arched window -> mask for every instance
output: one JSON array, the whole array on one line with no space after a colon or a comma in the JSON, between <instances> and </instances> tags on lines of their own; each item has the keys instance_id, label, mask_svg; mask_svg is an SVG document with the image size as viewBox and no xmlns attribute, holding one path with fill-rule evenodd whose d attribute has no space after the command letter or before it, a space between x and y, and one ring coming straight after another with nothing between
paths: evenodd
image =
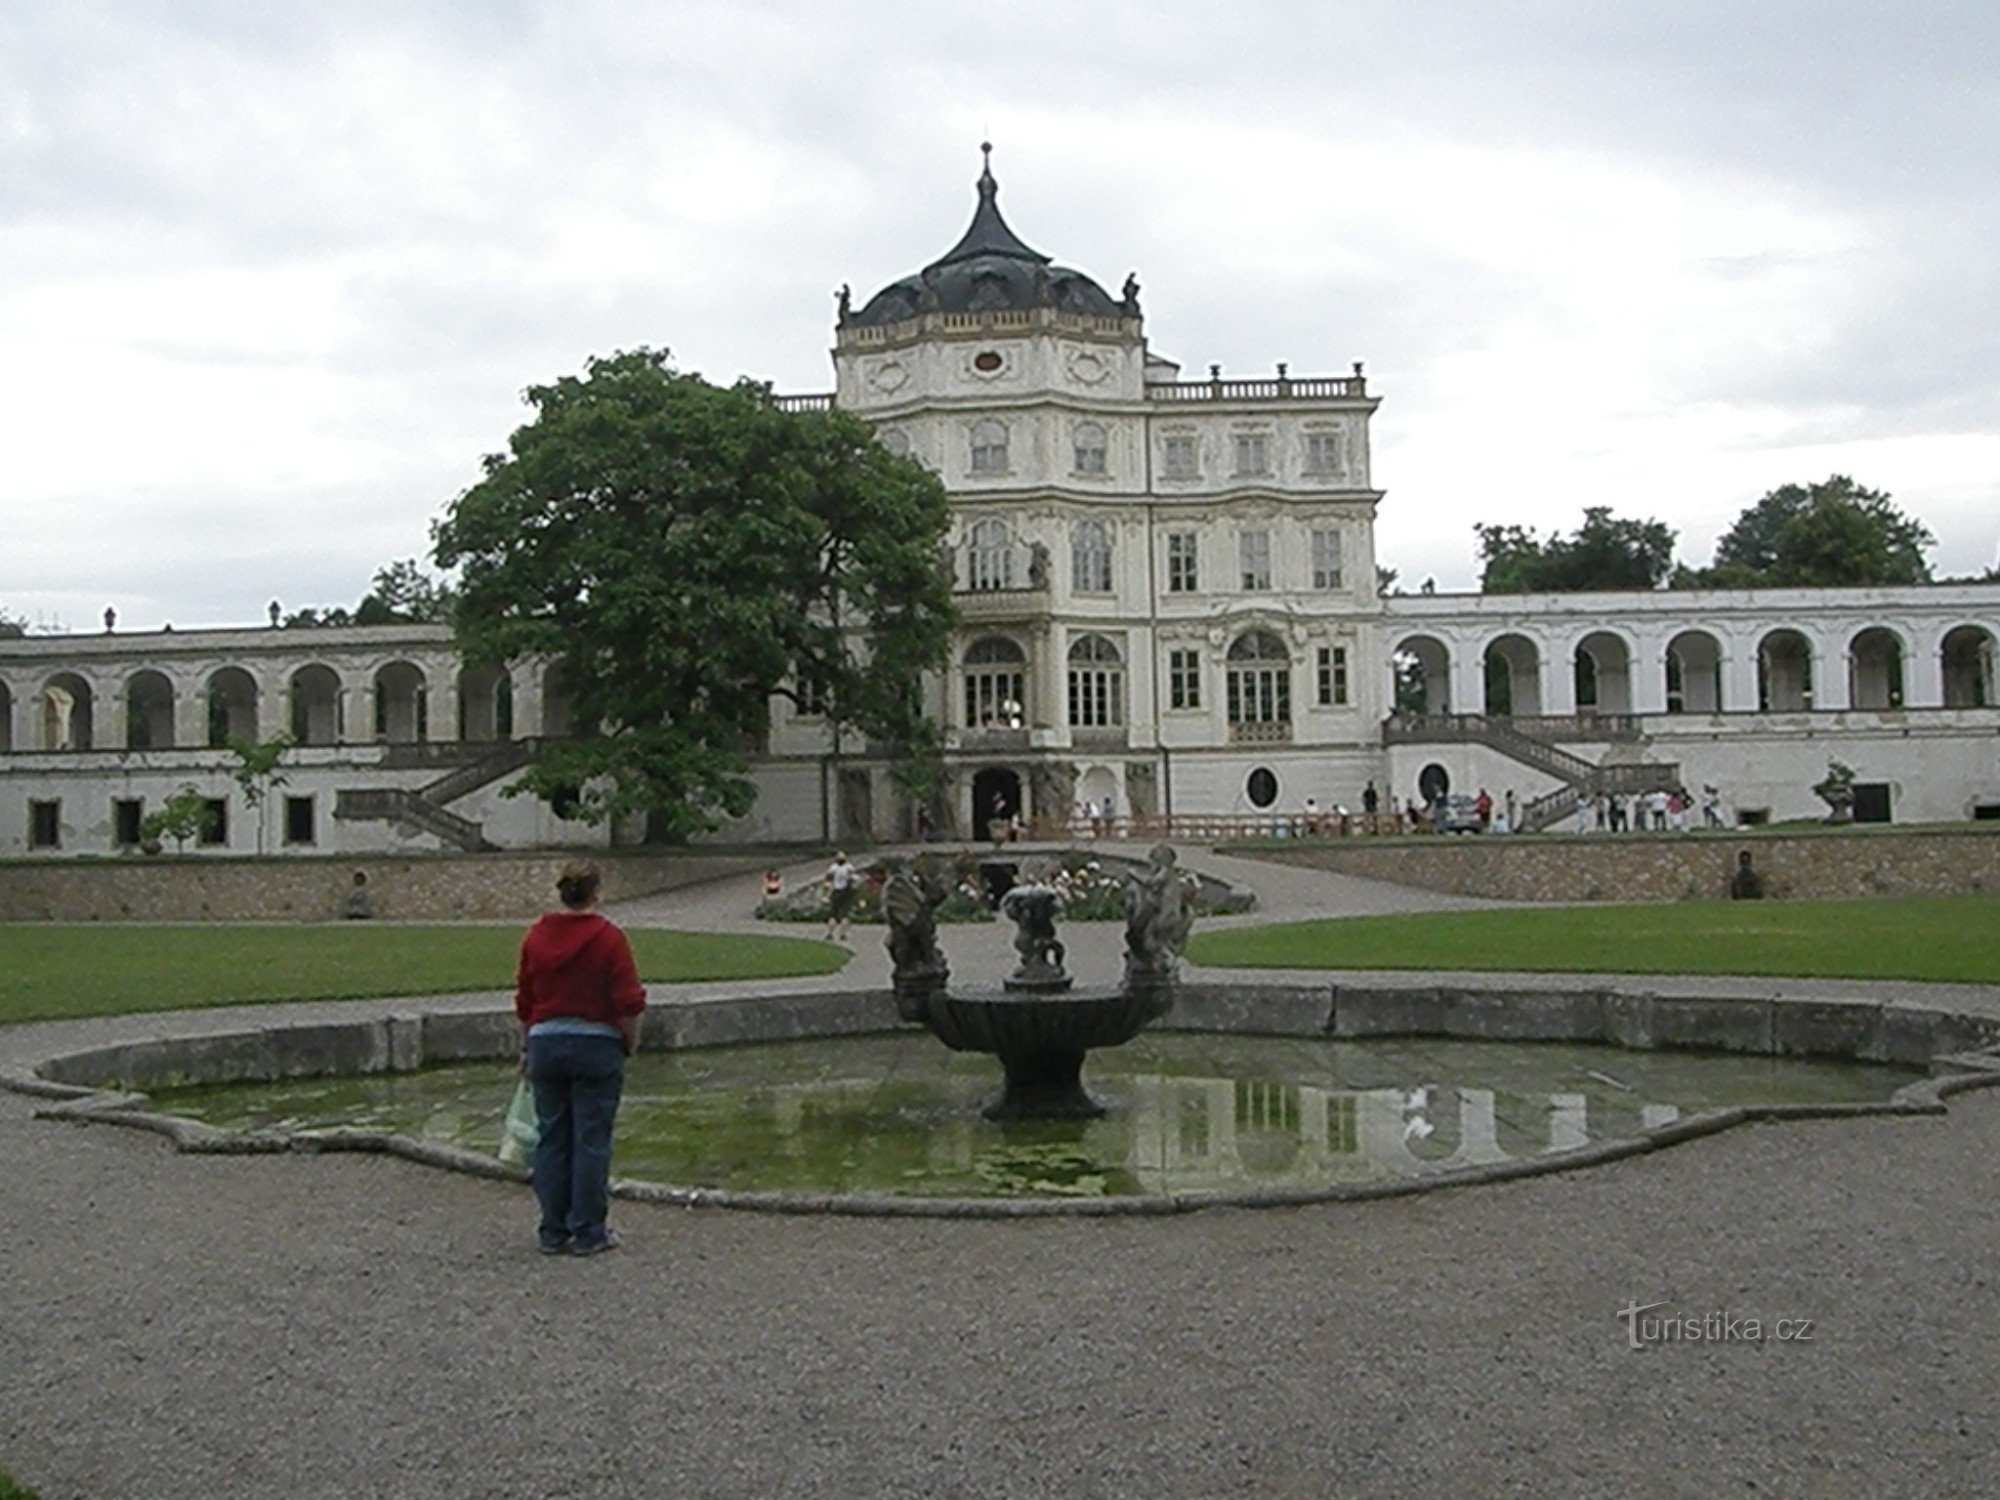
<instances>
[{"instance_id":1,"label":"arched window","mask_svg":"<svg viewBox=\"0 0 2000 1500\"><path fill-rule=\"evenodd\" d=\"M1111 544L1106 526L1101 522L1090 520L1080 522L1072 529L1072 590L1078 593L1108 593L1113 590Z\"/></svg>"},{"instance_id":2,"label":"arched window","mask_svg":"<svg viewBox=\"0 0 2000 1500\"><path fill-rule=\"evenodd\" d=\"M1238 638L1228 650L1226 664L1226 707L1232 741L1287 741L1291 736L1290 657L1282 641L1267 631L1251 631Z\"/></svg>"},{"instance_id":3,"label":"arched window","mask_svg":"<svg viewBox=\"0 0 2000 1500\"><path fill-rule=\"evenodd\" d=\"M1105 429L1096 423L1086 422L1078 425L1073 431L1073 468L1078 474L1101 475L1107 471L1107 443Z\"/></svg>"},{"instance_id":4,"label":"arched window","mask_svg":"<svg viewBox=\"0 0 2000 1500\"><path fill-rule=\"evenodd\" d=\"M299 745L329 746L340 742L342 725L341 706L341 684L336 673L324 664L314 663L297 669L289 680L289 718L291 735Z\"/></svg>"},{"instance_id":5,"label":"arched window","mask_svg":"<svg viewBox=\"0 0 2000 1500\"><path fill-rule=\"evenodd\" d=\"M1903 642L1895 632L1883 627L1872 627L1857 634L1849 644L1850 688L1850 706L1864 710L1892 710L1904 707Z\"/></svg>"},{"instance_id":6,"label":"arched window","mask_svg":"<svg viewBox=\"0 0 2000 1500\"><path fill-rule=\"evenodd\" d=\"M1124 669L1120 652L1114 643L1100 635L1085 635L1073 643L1068 654L1068 687L1069 721L1073 728L1096 728L1120 726L1125 722L1124 693Z\"/></svg>"},{"instance_id":7,"label":"arched window","mask_svg":"<svg viewBox=\"0 0 2000 1500\"><path fill-rule=\"evenodd\" d=\"M969 588L976 592L1006 591L1015 587L1015 549L1009 527L1002 521L989 519L974 523L969 534L967 578Z\"/></svg>"},{"instance_id":8,"label":"arched window","mask_svg":"<svg viewBox=\"0 0 2000 1500\"><path fill-rule=\"evenodd\" d=\"M1008 469L1008 435L1006 427L998 421L986 419L973 424L970 437L970 468L973 473L1002 473Z\"/></svg>"},{"instance_id":9,"label":"arched window","mask_svg":"<svg viewBox=\"0 0 2000 1500\"><path fill-rule=\"evenodd\" d=\"M427 683L424 673L412 663L399 661L385 665L375 674L375 729L378 740L396 743L415 743L427 739Z\"/></svg>"},{"instance_id":10,"label":"arched window","mask_svg":"<svg viewBox=\"0 0 2000 1500\"><path fill-rule=\"evenodd\" d=\"M974 642L964 655L964 684L965 726L969 728L1022 727L1025 721L1025 653L1017 643L1000 637L987 637Z\"/></svg>"},{"instance_id":11,"label":"arched window","mask_svg":"<svg viewBox=\"0 0 2000 1500\"><path fill-rule=\"evenodd\" d=\"M210 677L207 687L207 744L212 747L221 747L231 738L255 742L258 738L258 690L256 682L244 668L229 666L218 670Z\"/></svg>"},{"instance_id":12,"label":"arched window","mask_svg":"<svg viewBox=\"0 0 2000 1500\"><path fill-rule=\"evenodd\" d=\"M171 684L162 672L148 669L137 673L126 683L126 748L137 750L171 748L175 745L174 692Z\"/></svg>"}]
</instances>

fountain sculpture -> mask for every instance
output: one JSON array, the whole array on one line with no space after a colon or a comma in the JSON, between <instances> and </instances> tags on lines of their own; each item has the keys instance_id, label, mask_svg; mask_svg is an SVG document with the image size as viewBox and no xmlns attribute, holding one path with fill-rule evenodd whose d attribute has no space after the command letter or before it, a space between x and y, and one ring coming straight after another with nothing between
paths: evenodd
<instances>
[{"instance_id":1,"label":"fountain sculpture","mask_svg":"<svg viewBox=\"0 0 2000 1500\"><path fill-rule=\"evenodd\" d=\"M982 1110L989 1119L1086 1118L1104 1114L1104 1106L1083 1088L1080 1069L1090 1049L1121 1045L1167 1013L1173 1002L1179 958L1192 918L1171 847L1156 846L1143 870L1127 879L1125 975L1119 987L1076 990L1064 966L1065 948L1055 934L1060 895L1040 871L1002 897L1000 913L1015 923L1019 963L997 992L951 991L948 967L937 945L935 912L950 890L921 858L892 874L883 893L898 1015L923 1024L952 1050L996 1054L1004 1071L1004 1088Z\"/></svg>"}]
</instances>

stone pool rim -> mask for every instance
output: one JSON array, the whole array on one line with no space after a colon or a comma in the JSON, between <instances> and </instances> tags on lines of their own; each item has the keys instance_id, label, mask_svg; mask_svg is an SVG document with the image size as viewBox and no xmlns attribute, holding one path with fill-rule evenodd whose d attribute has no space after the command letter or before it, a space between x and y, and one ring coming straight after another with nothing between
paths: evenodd
<instances>
[{"instance_id":1,"label":"stone pool rim","mask_svg":"<svg viewBox=\"0 0 2000 1500\"><path fill-rule=\"evenodd\" d=\"M1587 1168L1761 1121L1944 1114L1950 1094L2000 1083L2000 1019L1924 1002L1742 994L1675 995L1633 986L1570 983L1482 985L1476 977L1413 976L1409 984L1188 981L1159 1031L1338 1040L1432 1037L1464 1040L1595 1043L1632 1049L1730 1053L1927 1068L1883 1102L1738 1105L1706 1110L1622 1138L1522 1160L1466 1165L1416 1177L1365 1182L1086 1198L1061 1197L985 1198L702 1188L618 1178L613 1193L628 1201L794 1214L986 1219L1179 1213L1214 1207L1282 1207L1399 1196ZM121 1125L156 1132L192 1154L371 1151L495 1180L525 1182L526 1173L483 1153L385 1131L346 1127L240 1134L152 1109L146 1088L384 1072L512 1057L519 1043L510 1009L495 995L486 1009L441 1008L438 996L392 1001L375 1014L247 1023L236 1029L55 1046L29 1061L0 1062L0 1087L49 1100L35 1118ZM657 999L646 1014L641 1047L650 1051L906 1032L887 988Z\"/></svg>"}]
</instances>

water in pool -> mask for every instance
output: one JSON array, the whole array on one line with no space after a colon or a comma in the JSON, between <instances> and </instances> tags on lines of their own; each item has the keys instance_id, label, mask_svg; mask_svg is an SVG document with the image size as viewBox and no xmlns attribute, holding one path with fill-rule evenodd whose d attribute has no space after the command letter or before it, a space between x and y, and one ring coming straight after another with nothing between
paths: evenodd
<instances>
[{"instance_id":1,"label":"water in pool","mask_svg":"<svg viewBox=\"0 0 2000 1500\"><path fill-rule=\"evenodd\" d=\"M949 1053L928 1037L902 1034L643 1054L629 1065L613 1170L624 1177L689 1187L962 1197L1103 1196L1332 1185L1431 1175L1460 1166L1522 1160L1622 1138L1710 1107L1770 1103L1880 1102L1920 1074L1904 1068L1729 1055L1631 1051L1601 1046L1418 1039L1362 1042L1154 1033L1090 1056L1084 1079L1110 1110L1102 1119L994 1124L978 1114L1000 1079L993 1058ZM488 1062L409 1073L159 1091L156 1106L234 1131L292 1131L358 1125L493 1151L516 1076L510 1064Z\"/></svg>"}]
</instances>

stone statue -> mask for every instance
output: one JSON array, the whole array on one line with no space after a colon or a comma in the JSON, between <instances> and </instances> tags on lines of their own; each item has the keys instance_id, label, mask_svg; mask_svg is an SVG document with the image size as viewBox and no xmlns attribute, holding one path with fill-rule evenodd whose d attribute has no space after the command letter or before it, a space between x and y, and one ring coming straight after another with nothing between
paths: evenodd
<instances>
[{"instance_id":1,"label":"stone statue","mask_svg":"<svg viewBox=\"0 0 2000 1500\"><path fill-rule=\"evenodd\" d=\"M1122 289L1122 311L1129 316L1138 316L1140 312L1139 301L1140 283L1135 272L1128 274Z\"/></svg>"},{"instance_id":2,"label":"stone statue","mask_svg":"<svg viewBox=\"0 0 2000 1500\"><path fill-rule=\"evenodd\" d=\"M950 883L934 862L921 856L895 869L884 884L881 900L888 927L886 945L892 961L893 983L899 997L911 991L942 990L948 977L948 965L938 945L936 911L950 895Z\"/></svg>"},{"instance_id":3,"label":"stone statue","mask_svg":"<svg viewBox=\"0 0 2000 1500\"><path fill-rule=\"evenodd\" d=\"M1192 914L1176 863L1177 857L1170 845L1162 843L1154 847L1144 868L1126 878L1127 973L1140 978L1172 978L1192 923Z\"/></svg>"},{"instance_id":4,"label":"stone statue","mask_svg":"<svg viewBox=\"0 0 2000 1500\"><path fill-rule=\"evenodd\" d=\"M1008 990L1046 990L1067 989L1072 981L1062 967L1066 950L1056 935L1054 923L1061 899L1053 887L1042 880L1038 871L1028 882L1011 888L1000 901L1000 912L1018 926L1014 946L1021 959L1020 965L1003 983Z\"/></svg>"},{"instance_id":5,"label":"stone statue","mask_svg":"<svg viewBox=\"0 0 2000 1500\"><path fill-rule=\"evenodd\" d=\"M844 324L849 320L851 313L851 286L845 283L837 291L837 320L840 324Z\"/></svg>"},{"instance_id":6,"label":"stone statue","mask_svg":"<svg viewBox=\"0 0 2000 1500\"><path fill-rule=\"evenodd\" d=\"M1049 588L1051 566L1050 553L1046 544L1038 541L1031 544L1029 564L1029 579L1030 587L1037 590Z\"/></svg>"}]
</instances>

